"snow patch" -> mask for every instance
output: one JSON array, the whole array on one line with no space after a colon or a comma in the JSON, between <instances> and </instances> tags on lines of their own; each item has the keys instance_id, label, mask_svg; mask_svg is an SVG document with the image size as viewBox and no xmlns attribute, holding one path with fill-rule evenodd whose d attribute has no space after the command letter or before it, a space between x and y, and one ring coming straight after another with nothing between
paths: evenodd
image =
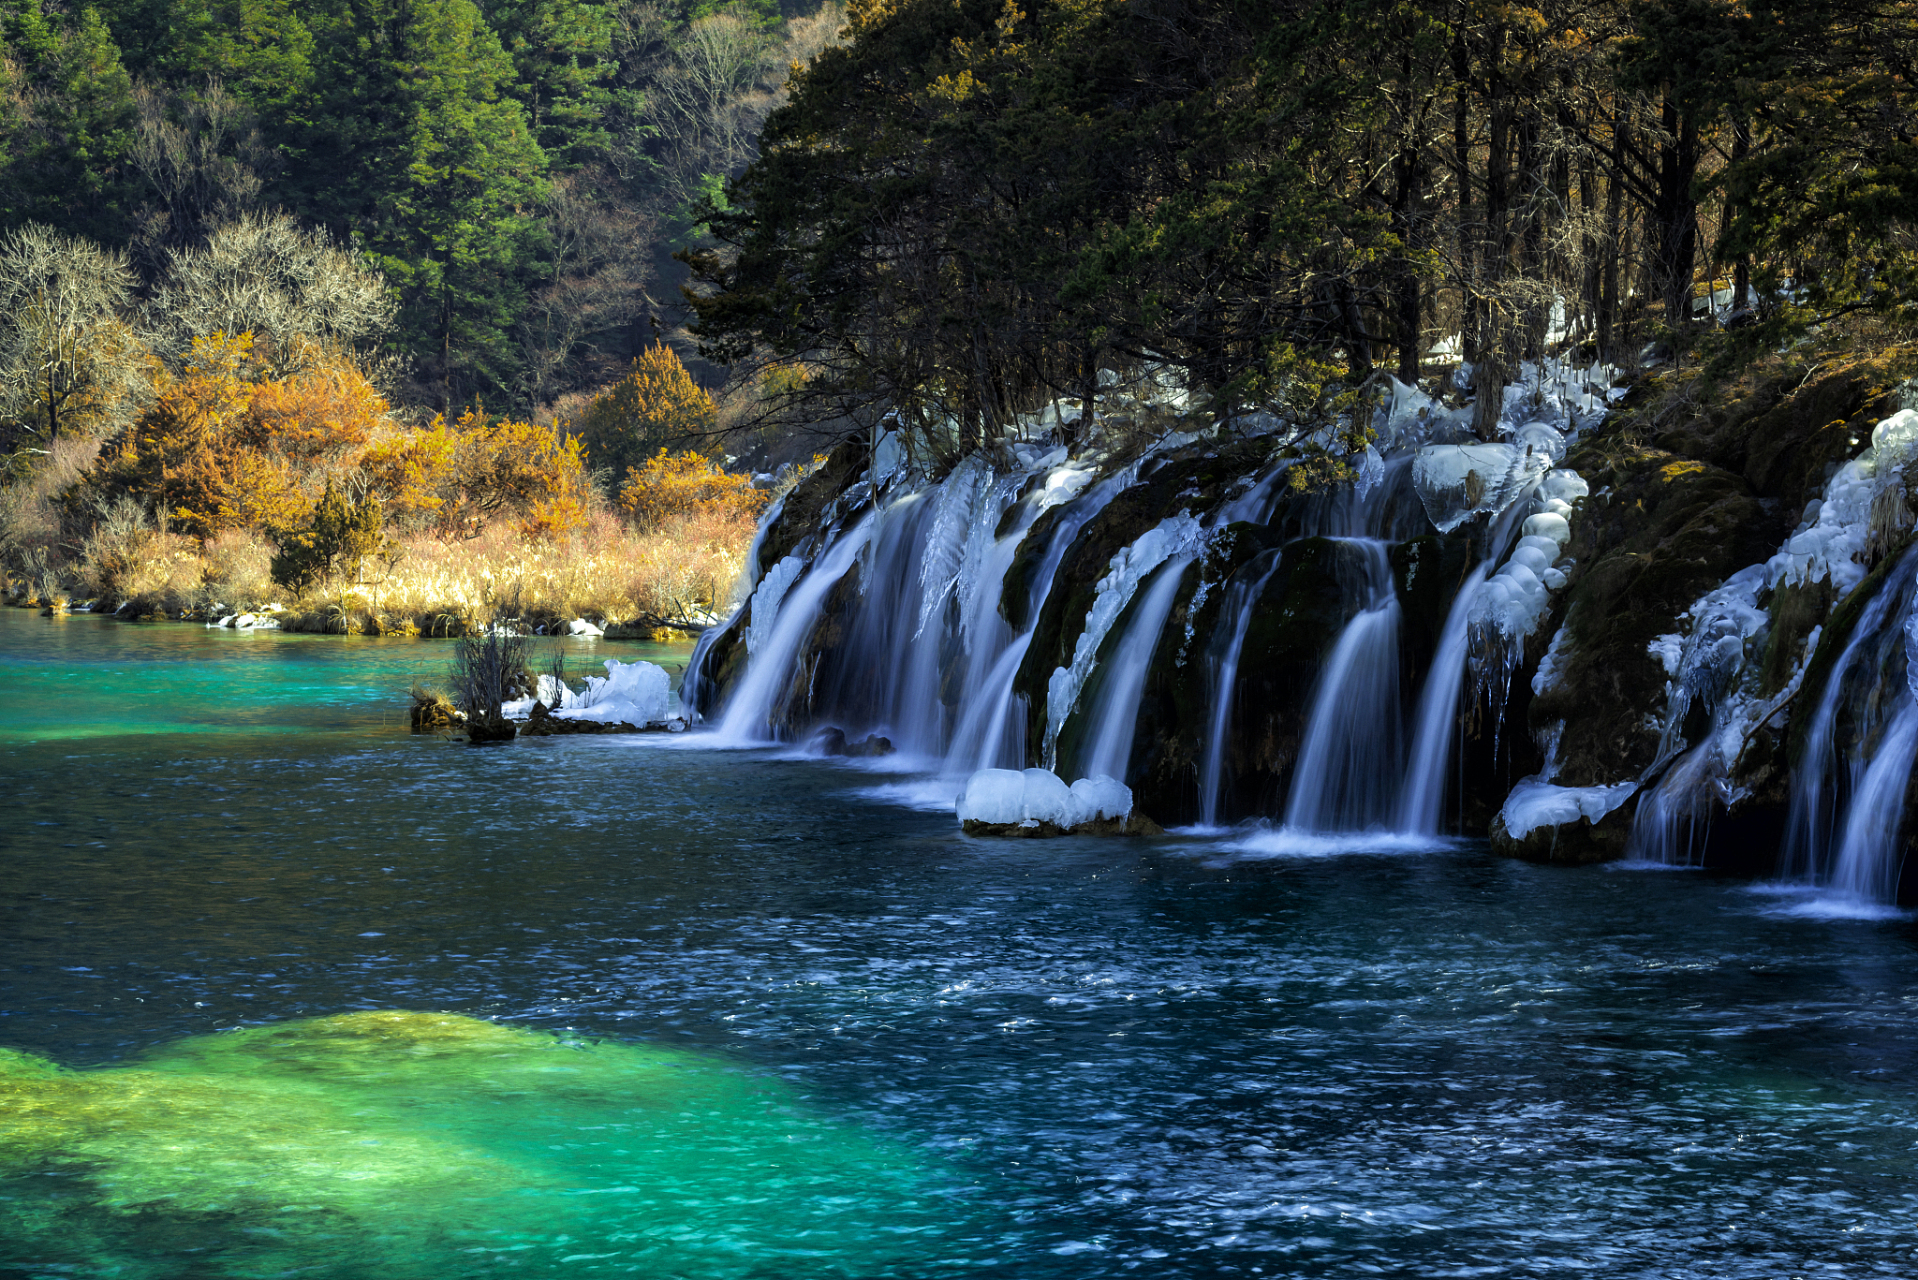
<instances>
[{"instance_id":1,"label":"snow patch","mask_svg":"<svg viewBox=\"0 0 1918 1280\"><path fill-rule=\"evenodd\" d=\"M1133 801L1130 789L1114 778L1099 776L1080 780L1070 785L1049 770L1034 768L1024 770L986 769L972 774L954 808L961 823L972 821L1001 825L1037 825L1046 822L1065 831L1096 819L1123 819L1131 813Z\"/></svg>"},{"instance_id":2,"label":"snow patch","mask_svg":"<svg viewBox=\"0 0 1918 1280\"><path fill-rule=\"evenodd\" d=\"M1582 818L1594 824L1627 801L1639 786L1634 780L1610 785L1579 787L1558 786L1534 777L1521 780L1509 795L1500 813L1508 835L1520 840L1541 826L1566 824Z\"/></svg>"}]
</instances>

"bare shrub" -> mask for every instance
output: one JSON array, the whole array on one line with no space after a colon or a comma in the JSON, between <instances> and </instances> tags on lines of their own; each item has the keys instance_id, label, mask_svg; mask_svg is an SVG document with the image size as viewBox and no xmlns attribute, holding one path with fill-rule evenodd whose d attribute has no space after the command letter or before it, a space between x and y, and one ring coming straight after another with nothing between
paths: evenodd
<instances>
[{"instance_id":1,"label":"bare shrub","mask_svg":"<svg viewBox=\"0 0 1918 1280\"><path fill-rule=\"evenodd\" d=\"M135 279L125 254L30 223L0 235L0 449L47 448L64 434L101 434L127 418L148 382L146 354L125 317Z\"/></svg>"},{"instance_id":2,"label":"bare shrub","mask_svg":"<svg viewBox=\"0 0 1918 1280\"><path fill-rule=\"evenodd\" d=\"M513 726L503 713L502 704L516 694L524 683L529 646L525 637L510 632L500 617L483 631L461 637L457 644L452 678L453 698L466 717L469 734L477 741L514 736Z\"/></svg>"},{"instance_id":3,"label":"bare shrub","mask_svg":"<svg viewBox=\"0 0 1918 1280\"><path fill-rule=\"evenodd\" d=\"M248 213L215 229L204 247L173 250L144 313L156 351L172 360L185 356L197 336L249 333L266 344L269 372L283 375L310 364L324 349L348 346L381 335L393 319L393 306L383 276L350 251L333 244L324 232L304 229L289 215Z\"/></svg>"}]
</instances>

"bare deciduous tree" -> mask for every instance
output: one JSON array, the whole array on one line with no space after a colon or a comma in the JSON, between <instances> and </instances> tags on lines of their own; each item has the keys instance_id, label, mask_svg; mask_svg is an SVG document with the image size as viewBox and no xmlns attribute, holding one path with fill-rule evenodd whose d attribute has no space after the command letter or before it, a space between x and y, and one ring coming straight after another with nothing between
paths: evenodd
<instances>
[{"instance_id":1,"label":"bare deciduous tree","mask_svg":"<svg viewBox=\"0 0 1918 1280\"><path fill-rule=\"evenodd\" d=\"M201 93L189 94L143 85L134 92L139 121L130 160L150 187L150 198L138 215L133 250L147 268L162 269L166 253L202 244L216 227L257 208L265 172L273 165L274 152L262 139L250 108L227 92L218 80L210 80Z\"/></svg>"},{"instance_id":2,"label":"bare deciduous tree","mask_svg":"<svg viewBox=\"0 0 1918 1280\"><path fill-rule=\"evenodd\" d=\"M617 197L615 184L599 173L590 171L556 179L542 214L550 253L547 279L531 296L517 333L526 357L527 398L539 404L550 400L573 381L567 375L596 355L595 339L630 323L645 305L645 249L653 234L653 221Z\"/></svg>"},{"instance_id":3,"label":"bare deciduous tree","mask_svg":"<svg viewBox=\"0 0 1918 1280\"><path fill-rule=\"evenodd\" d=\"M333 244L322 232L302 229L290 215L249 213L214 230L205 247L173 250L145 311L155 351L171 359L187 351L194 336L250 331L267 346L269 359L279 372L289 371L301 358L302 338L337 347L376 338L392 321L394 307L382 276L350 251Z\"/></svg>"},{"instance_id":4,"label":"bare deciduous tree","mask_svg":"<svg viewBox=\"0 0 1918 1280\"><path fill-rule=\"evenodd\" d=\"M125 415L146 385L146 366L139 343L126 317L135 278L125 255L35 223L0 235L0 446L45 449L64 434L105 431Z\"/></svg>"}]
</instances>

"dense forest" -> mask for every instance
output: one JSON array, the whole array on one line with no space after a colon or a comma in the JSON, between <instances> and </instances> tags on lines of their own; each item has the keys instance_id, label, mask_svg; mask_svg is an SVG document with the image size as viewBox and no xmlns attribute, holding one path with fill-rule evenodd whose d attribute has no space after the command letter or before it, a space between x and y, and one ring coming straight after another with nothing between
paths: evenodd
<instances>
[{"instance_id":1,"label":"dense forest","mask_svg":"<svg viewBox=\"0 0 1918 1280\"><path fill-rule=\"evenodd\" d=\"M510 410L549 402L573 389L606 383L658 333L659 297L672 297L670 251L692 234L692 208L752 155L753 139L791 60L809 56L840 23L835 11L747 0L732 4L564 0L114 0L95 6L9 0L0 7L0 231L35 224L124 255L133 294L151 304L180 255L202 251L218 229L275 210L352 252L382 280L394 314L345 335L383 338L401 399L449 412L479 402Z\"/></svg>"},{"instance_id":2,"label":"dense forest","mask_svg":"<svg viewBox=\"0 0 1918 1280\"><path fill-rule=\"evenodd\" d=\"M1505 384L1519 363L1551 351L1624 366L1700 357L1720 372L1846 314L1901 322L1911 292L1917 6L1859 1L1592 0L1526 5L1484 0L1216 3L1211 0L904 0L853 5L847 39L794 77L790 101L767 119L760 157L710 224L722 246L697 253L699 331L717 360L789 362L805 371L780 385L809 414L899 412L962 449L1035 404L1092 402L1102 381L1145 369L1169 371L1219 419L1258 408L1292 419L1339 411L1378 368L1406 382L1463 359L1462 391ZM1478 396L1480 434L1497 431L1499 397Z\"/></svg>"}]
</instances>

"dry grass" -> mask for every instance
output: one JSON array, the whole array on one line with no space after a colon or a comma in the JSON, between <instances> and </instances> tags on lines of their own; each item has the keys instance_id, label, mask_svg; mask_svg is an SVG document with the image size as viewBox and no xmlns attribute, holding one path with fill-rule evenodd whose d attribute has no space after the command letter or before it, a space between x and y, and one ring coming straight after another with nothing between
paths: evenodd
<instances>
[{"instance_id":1,"label":"dry grass","mask_svg":"<svg viewBox=\"0 0 1918 1280\"><path fill-rule=\"evenodd\" d=\"M695 630L726 610L755 527L749 518L696 514L642 533L603 513L575 535L547 540L528 538L502 519L473 539L447 542L424 536L405 540L398 560L384 576L346 585L335 583L300 600L270 580L271 544L233 531L201 543L185 535L160 533L132 511L111 513L87 534L81 554L65 563L29 556L10 565L11 594L17 603L46 603L57 593L146 616L211 617L284 603L287 629L374 634L460 635L505 610L530 630L579 618L643 629Z\"/></svg>"}]
</instances>

